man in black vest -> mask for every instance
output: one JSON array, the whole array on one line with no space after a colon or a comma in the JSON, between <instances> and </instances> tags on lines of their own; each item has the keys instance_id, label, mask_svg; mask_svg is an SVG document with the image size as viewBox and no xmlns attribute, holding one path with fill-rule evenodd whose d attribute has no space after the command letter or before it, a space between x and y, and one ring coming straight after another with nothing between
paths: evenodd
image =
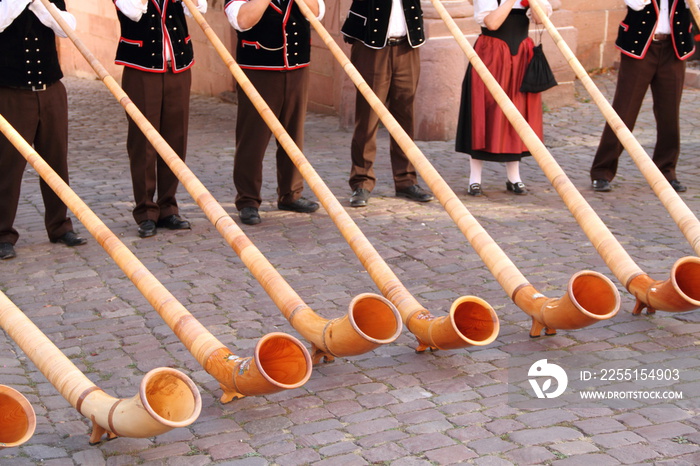
<instances>
[{"instance_id":1,"label":"man in black vest","mask_svg":"<svg viewBox=\"0 0 700 466\"><path fill-rule=\"evenodd\" d=\"M310 49L310 25L293 0L228 0L225 4L225 12L230 23L237 32L237 62L298 147L303 148L304 127L308 93ZM271 136L271 131L239 84L237 88L238 100L236 130L236 148L233 172L234 185L237 191L235 202L242 223L252 225L260 223L259 207L261 203L262 171L264 154ZM277 179L277 207L282 210L304 213L314 213L319 207L318 203L301 197L303 186L303 177L282 147L277 143L276 159ZM325 6L323 0L307 0L306 3L319 20L324 16Z\"/></svg>"},{"instance_id":2,"label":"man in black vest","mask_svg":"<svg viewBox=\"0 0 700 466\"><path fill-rule=\"evenodd\" d=\"M687 188L677 179L676 167L680 152L680 105L685 73L685 62L694 52L695 48L691 28L690 12L683 1L667 0L625 0L627 11L625 19L620 23L616 45L621 52L621 58L616 89L613 101L613 107L629 130L633 130L646 90L651 87L654 111L657 127L657 138L652 160L677 192L684 192ZM619 156L624 148L610 126L606 123L590 172L593 191L606 192L612 189L610 183L616 174Z\"/></svg>"},{"instance_id":3,"label":"man in black vest","mask_svg":"<svg viewBox=\"0 0 700 466\"><path fill-rule=\"evenodd\" d=\"M189 13L180 0L114 0L121 29L121 33L114 63L125 66L122 77L122 87L133 102L179 157L184 161L186 156L191 80L191 68L194 62L193 49L188 31L185 15ZM158 227L174 230L190 229L190 223L180 217L176 197L178 180L132 119L128 117L127 151L129 158L135 204L133 215L138 225L138 235L143 238L156 235ZM203 13L207 10L207 0L195 0L198 10ZM159 194L154 202L156 190Z\"/></svg>"},{"instance_id":4,"label":"man in black vest","mask_svg":"<svg viewBox=\"0 0 700 466\"><path fill-rule=\"evenodd\" d=\"M424 44L423 15L419 0L353 0L346 20L341 29L346 41L352 43L351 61L367 83L382 102L388 101L387 107L396 120L412 139L414 131L414 103L420 70L420 59L418 47ZM353 207L365 207L376 182L373 166L376 156L376 138L379 120L377 115L358 90L356 94L355 115L355 125L351 148L352 167L349 182L352 192L349 204ZM389 149L396 195L420 202L430 202L434 197L418 186L416 170L393 138Z\"/></svg>"},{"instance_id":5,"label":"man in black vest","mask_svg":"<svg viewBox=\"0 0 700 466\"><path fill-rule=\"evenodd\" d=\"M0 113L39 154L64 181L68 183L67 153L68 147L68 113L66 89L60 80L63 76L58 59L55 36L68 37L39 0L0 0L0 73ZM13 226L19 202L21 182L27 161L4 136L0 136L0 259L9 259L16 256L14 248L19 236ZM40 184L45 210L45 226L51 242L75 246L85 244L86 240L74 234L71 220L67 216L67 207L47 184L41 179ZM65 0L53 0L54 4L60 9L64 20L74 29L76 23L75 18L65 11Z\"/></svg>"}]
</instances>

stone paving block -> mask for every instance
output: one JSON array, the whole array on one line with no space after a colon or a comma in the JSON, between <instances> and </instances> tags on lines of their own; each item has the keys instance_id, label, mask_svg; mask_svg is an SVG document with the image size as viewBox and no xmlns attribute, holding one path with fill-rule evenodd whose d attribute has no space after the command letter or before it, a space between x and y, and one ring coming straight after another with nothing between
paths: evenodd
<instances>
[{"instance_id":1,"label":"stone paving block","mask_svg":"<svg viewBox=\"0 0 700 466\"><path fill-rule=\"evenodd\" d=\"M634 431L649 441L654 441L666 438L671 438L697 432L696 429L678 422L670 422L663 424L659 424L651 426L641 427Z\"/></svg>"},{"instance_id":2,"label":"stone paving block","mask_svg":"<svg viewBox=\"0 0 700 466\"><path fill-rule=\"evenodd\" d=\"M513 441L525 445L550 444L566 441L575 440L582 438L582 434L576 430L566 427L554 426L556 427L550 427L535 429L529 429L512 432L507 436Z\"/></svg>"},{"instance_id":3,"label":"stone paving block","mask_svg":"<svg viewBox=\"0 0 700 466\"><path fill-rule=\"evenodd\" d=\"M639 445L633 449L623 448L615 449L615 448L607 450L607 454L614 457L624 464L640 463L650 461L660 457L659 453L655 451L651 448L645 445Z\"/></svg>"},{"instance_id":4,"label":"stone paving block","mask_svg":"<svg viewBox=\"0 0 700 466\"><path fill-rule=\"evenodd\" d=\"M622 464L617 459L605 454L587 454L555 461L552 462L552 465L561 466L584 466L592 464L605 466Z\"/></svg>"}]
</instances>

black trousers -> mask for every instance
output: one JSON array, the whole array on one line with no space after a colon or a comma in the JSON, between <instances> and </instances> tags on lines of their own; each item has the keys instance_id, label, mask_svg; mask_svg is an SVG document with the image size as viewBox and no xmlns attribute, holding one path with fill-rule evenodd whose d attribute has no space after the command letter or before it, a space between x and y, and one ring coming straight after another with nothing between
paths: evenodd
<instances>
[{"instance_id":1,"label":"black trousers","mask_svg":"<svg viewBox=\"0 0 700 466\"><path fill-rule=\"evenodd\" d=\"M191 79L191 70L174 74L170 69L165 73L152 73L125 67L122 78L122 87L136 106L180 158L184 161L186 157ZM167 216L179 213L177 202L175 197L179 181L133 120L128 117L127 151L129 158L135 205L133 216L137 223L147 220L156 221Z\"/></svg>"},{"instance_id":2,"label":"black trousers","mask_svg":"<svg viewBox=\"0 0 700 466\"><path fill-rule=\"evenodd\" d=\"M67 161L68 143L68 109L66 89L59 80L42 91L37 91L0 87L0 113L66 183L69 182ZM22 178L27 164L26 160L4 135L0 134L0 242L16 243L20 234L13 227L18 207ZM73 229L71 220L67 216L67 207L47 184L41 179L40 187L45 209L44 224L50 240L56 240Z\"/></svg>"}]
</instances>

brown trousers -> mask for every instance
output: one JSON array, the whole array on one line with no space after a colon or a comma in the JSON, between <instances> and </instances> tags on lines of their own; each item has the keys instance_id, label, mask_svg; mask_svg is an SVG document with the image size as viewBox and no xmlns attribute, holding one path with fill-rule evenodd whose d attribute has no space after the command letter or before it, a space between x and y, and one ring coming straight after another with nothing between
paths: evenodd
<instances>
[{"instance_id":1,"label":"brown trousers","mask_svg":"<svg viewBox=\"0 0 700 466\"><path fill-rule=\"evenodd\" d=\"M680 152L680 105L685 73L685 62L678 59L675 55L671 40L653 41L643 60L622 55L615 94L612 105L629 130L633 130L647 89L651 87L653 102L653 110L657 126L657 137L652 159L668 181L676 179L676 167ZM601 179L612 181L616 174L619 159L623 147L610 126L606 123L590 172L592 180Z\"/></svg>"},{"instance_id":2,"label":"brown trousers","mask_svg":"<svg viewBox=\"0 0 700 466\"><path fill-rule=\"evenodd\" d=\"M419 50L410 46L407 41L395 46L387 46L381 49L371 49L359 41L354 41L351 50L351 61L380 100L387 105L388 110L412 139L414 132L414 101L420 73L420 61ZM354 133L351 144L351 156L352 164L349 184L352 190L362 188L372 191L376 183L376 178L373 166L376 158L376 137L380 119L359 91L356 96ZM395 140L391 137L390 148L390 156L395 188L403 189L418 183L415 169Z\"/></svg>"},{"instance_id":3,"label":"brown trousers","mask_svg":"<svg viewBox=\"0 0 700 466\"><path fill-rule=\"evenodd\" d=\"M234 159L233 180L237 192L235 203L239 211L245 207L259 207L262 201L261 194L264 156L272 133L239 84L236 130L236 150ZM244 70L245 73L297 146L303 150L304 126L307 105L309 74L308 66L293 71ZM303 187L303 176L277 141L276 160L278 202L291 203L300 198Z\"/></svg>"},{"instance_id":4,"label":"brown trousers","mask_svg":"<svg viewBox=\"0 0 700 466\"><path fill-rule=\"evenodd\" d=\"M146 72L125 66L122 78L122 87L132 101L180 158L184 161L186 157L191 79L191 71L158 73ZM133 120L128 116L127 150L129 158L135 205L133 216L137 223L147 220L157 221L167 216L179 213L177 202L175 197L179 181L159 155ZM158 196L154 202L157 189Z\"/></svg>"},{"instance_id":5,"label":"brown trousers","mask_svg":"<svg viewBox=\"0 0 700 466\"><path fill-rule=\"evenodd\" d=\"M67 162L68 142L68 110L66 89L59 80L44 91L37 91L0 87L0 113L67 184L69 180ZM22 179L27 162L4 135L0 135L0 241L16 244L19 234L13 227L18 207ZM41 179L40 187L45 209L44 223L50 240L56 240L73 229L71 220L67 216L67 207L47 184Z\"/></svg>"}]
</instances>

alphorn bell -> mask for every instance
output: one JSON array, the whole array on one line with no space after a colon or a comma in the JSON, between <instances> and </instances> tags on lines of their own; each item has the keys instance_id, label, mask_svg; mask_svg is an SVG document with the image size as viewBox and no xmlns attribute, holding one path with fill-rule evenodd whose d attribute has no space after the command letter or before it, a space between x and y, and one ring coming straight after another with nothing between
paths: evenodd
<instances>
[{"instance_id":1,"label":"alphorn bell","mask_svg":"<svg viewBox=\"0 0 700 466\"><path fill-rule=\"evenodd\" d=\"M693 211L684 202L678 193L674 190L648 154L597 87L549 19L545 18L543 24L571 68L587 90L605 118L607 122L631 157L640 171L693 248L696 254L700 254L700 222ZM531 3L531 7L538 13L542 10L541 5L536 1ZM698 8L694 0L688 0L687 4L694 6L696 12Z\"/></svg>"},{"instance_id":2,"label":"alphorn bell","mask_svg":"<svg viewBox=\"0 0 700 466\"><path fill-rule=\"evenodd\" d=\"M696 3L692 0L689 0L685 3L688 5L696 25L700 25L700 9Z\"/></svg>"},{"instance_id":3,"label":"alphorn bell","mask_svg":"<svg viewBox=\"0 0 700 466\"><path fill-rule=\"evenodd\" d=\"M0 385L0 449L15 447L21 445L31 438L36 428L36 418L34 410L31 404L20 392L6 385Z\"/></svg>"},{"instance_id":4,"label":"alphorn bell","mask_svg":"<svg viewBox=\"0 0 700 466\"><path fill-rule=\"evenodd\" d=\"M566 295L559 299L549 298L538 292L525 278L496 243L469 212L463 204L371 89L351 62L302 0L295 0L299 7L361 93L372 107L386 127L451 217L465 235L499 283L514 303L532 317L531 337L538 337L544 328L546 334L554 334L557 329L578 329L612 317L618 312L620 303L619 293L611 281L601 274L593 271L578 272L570 279Z\"/></svg>"},{"instance_id":5,"label":"alphorn bell","mask_svg":"<svg viewBox=\"0 0 700 466\"><path fill-rule=\"evenodd\" d=\"M488 70L439 0L431 0L434 6L490 92L533 156L584 232L615 276L636 298L636 304L632 312L638 315L645 306L651 314L657 309L674 312L686 311L700 307L700 259L693 257L680 258L673 267L670 279L663 281L654 281L639 268L575 187L518 110ZM543 10L537 5L540 10L535 12L544 21L548 20ZM530 5L536 4L535 0Z\"/></svg>"},{"instance_id":6,"label":"alphorn bell","mask_svg":"<svg viewBox=\"0 0 700 466\"><path fill-rule=\"evenodd\" d=\"M118 399L108 395L95 385L45 336L4 293L0 292L0 326L17 344L48 380L69 403L92 423L91 445L98 443L106 432L108 438L120 437L145 438L155 436L169 431L174 428L188 426L198 418L201 410L201 397L195 385L186 375L172 368L156 368L146 374L139 387L139 393L129 399Z\"/></svg>"},{"instance_id":7,"label":"alphorn bell","mask_svg":"<svg viewBox=\"0 0 700 466\"><path fill-rule=\"evenodd\" d=\"M434 317L410 294L367 239L316 172L257 91L245 74L190 0L183 0L206 35L241 87L248 96L285 151L309 185L384 296L396 306L406 327L416 336L418 343L416 351L421 352L427 349L455 349L473 345L480 346L489 344L497 337L499 329L498 318L491 306L481 298L470 296L461 297L453 303L448 316Z\"/></svg>"},{"instance_id":8,"label":"alphorn bell","mask_svg":"<svg viewBox=\"0 0 700 466\"><path fill-rule=\"evenodd\" d=\"M394 341L401 332L401 322L396 308L382 296L366 293L358 296L352 300L348 314L344 317L331 320L324 319L311 310L246 236L211 194L184 163L133 103L122 89L93 55L67 26L53 5L46 0L41 0L68 36L129 115L144 133L150 142L220 233L239 256L270 296L294 328L313 344L313 364L323 359L331 360L336 356L350 356L366 353L381 345ZM298 358L295 363L289 365L290 372L281 371L288 383L281 384L285 389L299 386L309 379L311 369L302 361L307 352L294 338L296 348L289 346L278 354ZM222 401L230 398L225 392L230 389L237 397L245 393L240 390L234 390L228 381ZM198 9L189 3L190 12L199 14ZM264 358L270 362L274 358ZM279 364L280 369L287 364Z\"/></svg>"},{"instance_id":9,"label":"alphorn bell","mask_svg":"<svg viewBox=\"0 0 700 466\"><path fill-rule=\"evenodd\" d=\"M253 358L242 358L235 355L211 334L155 277L121 241L106 226L0 114L0 130L78 218L134 284L207 372L219 382L223 392L221 401L225 403L235 398L251 395L261 395L299 387L309 380L311 373L311 361L307 350L295 337L279 332L271 333L258 340Z\"/></svg>"}]
</instances>

